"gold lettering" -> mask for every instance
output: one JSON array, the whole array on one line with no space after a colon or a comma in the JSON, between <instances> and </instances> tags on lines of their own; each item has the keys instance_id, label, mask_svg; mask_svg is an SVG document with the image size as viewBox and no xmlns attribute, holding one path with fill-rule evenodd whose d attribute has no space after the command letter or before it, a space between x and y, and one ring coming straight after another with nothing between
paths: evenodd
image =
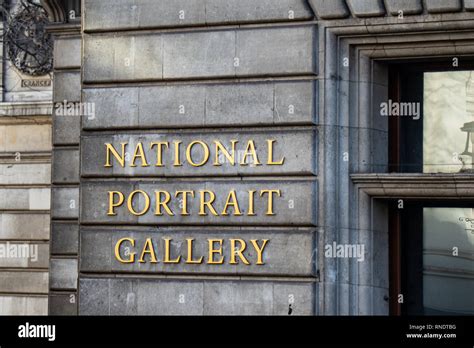
<instances>
[{"instance_id":1,"label":"gold lettering","mask_svg":"<svg viewBox=\"0 0 474 348\"><path fill-rule=\"evenodd\" d=\"M150 145L150 149L154 149L153 148L155 145L157 148L157 161L155 166L157 167L161 167L164 166L163 163L162 157L163 147L169 148L169 142L152 142Z\"/></svg>"},{"instance_id":2,"label":"gold lettering","mask_svg":"<svg viewBox=\"0 0 474 348\"><path fill-rule=\"evenodd\" d=\"M279 190L261 190L260 193L260 197L263 197L264 195L264 194L268 193L268 202L266 215L271 216L271 215L275 215L273 211L273 194L277 194L279 198L280 196L281 198L281 191Z\"/></svg>"},{"instance_id":3,"label":"gold lettering","mask_svg":"<svg viewBox=\"0 0 474 348\"><path fill-rule=\"evenodd\" d=\"M114 156L119 163L120 163L121 167L124 167L125 163L125 153L126 147L128 143L124 142L125 143L121 143L121 155L119 155L115 148L114 148L112 144L108 143L105 143L106 149L106 163L103 167L112 167L111 163L110 162L110 152Z\"/></svg>"},{"instance_id":4,"label":"gold lettering","mask_svg":"<svg viewBox=\"0 0 474 348\"><path fill-rule=\"evenodd\" d=\"M219 216L217 212L212 205L212 204L215 200L215 196L214 192L207 190L201 190L200 193L200 208L199 215L202 216L207 216L206 209L206 207L210 210L212 215L217 216ZM209 194L210 198L206 202L206 194Z\"/></svg>"},{"instance_id":5,"label":"gold lettering","mask_svg":"<svg viewBox=\"0 0 474 348\"><path fill-rule=\"evenodd\" d=\"M190 215L187 208L187 200L188 194L192 197L194 198L194 191L176 191L175 196L177 199L178 195L182 195L182 210L181 214L182 216L186 216Z\"/></svg>"},{"instance_id":6,"label":"gold lettering","mask_svg":"<svg viewBox=\"0 0 474 348\"><path fill-rule=\"evenodd\" d=\"M233 167L235 164L235 146L238 141L236 140L231 140L232 148L232 155L230 154L220 141L214 141L215 145L215 159L214 166L221 166L222 164L219 159L219 152L223 152L222 153Z\"/></svg>"},{"instance_id":7,"label":"gold lettering","mask_svg":"<svg viewBox=\"0 0 474 348\"><path fill-rule=\"evenodd\" d=\"M248 165L247 161L247 157L249 156L253 157L252 163L250 164L257 165L261 165L258 158L256 151L255 144L253 140L249 140L248 143L242 159L240 165L244 166Z\"/></svg>"},{"instance_id":8,"label":"gold lettering","mask_svg":"<svg viewBox=\"0 0 474 348\"><path fill-rule=\"evenodd\" d=\"M164 238L165 244L165 250L164 263L179 263L181 258L181 256L179 256L174 260L170 260L170 243L171 239Z\"/></svg>"},{"instance_id":9,"label":"gold lettering","mask_svg":"<svg viewBox=\"0 0 474 348\"><path fill-rule=\"evenodd\" d=\"M182 166L182 164L180 158L180 144L183 142L179 141L174 141L174 166Z\"/></svg>"},{"instance_id":10,"label":"gold lettering","mask_svg":"<svg viewBox=\"0 0 474 348\"><path fill-rule=\"evenodd\" d=\"M208 260L207 264L223 264L224 262L224 258L222 255L222 249L223 239L208 239L208 247L209 251ZM221 257L221 259L217 261L214 260L214 254L219 254ZM214 249L214 243L218 242L220 246L219 249Z\"/></svg>"},{"instance_id":11,"label":"gold lettering","mask_svg":"<svg viewBox=\"0 0 474 348\"><path fill-rule=\"evenodd\" d=\"M144 259L145 254L150 254L151 261L149 262L152 263L157 263L156 253L155 252L151 238L147 238L141 254L139 262L141 263L145 263L146 262Z\"/></svg>"},{"instance_id":12,"label":"gold lettering","mask_svg":"<svg viewBox=\"0 0 474 348\"><path fill-rule=\"evenodd\" d=\"M163 207L169 216L174 216L174 214L167 204L171 201L171 196L169 192L165 191L155 191L156 203L156 210L155 215L159 216L163 216L162 209ZM165 199L163 202L161 196L163 194L165 195Z\"/></svg>"},{"instance_id":13,"label":"gold lettering","mask_svg":"<svg viewBox=\"0 0 474 348\"><path fill-rule=\"evenodd\" d=\"M284 156L279 162L274 162L273 159L273 147L276 140L267 140L268 150L268 160L267 164L270 165L283 165L285 158Z\"/></svg>"},{"instance_id":14,"label":"gold lettering","mask_svg":"<svg viewBox=\"0 0 474 348\"><path fill-rule=\"evenodd\" d=\"M130 167L136 167L135 160L136 162L137 157L139 157L141 161L141 167L148 167L149 165L147 162L144 152L143 145L142 143L138 143L135 149L135 150Z\"/></svg>"},{"instance_id":15,"label":"gold lettering","mask_svg":"<svg viewBox=\"0 0 474 348\"><path fill-rule=\"evenodd\" d=\"M256 191L254 190L250 190L248 191L249 197L249 201L248 216L254 216L256 215L254 211L254 195Z\"/></svg>"},{"instance_id":16,"label":"gold lettering","mask_svg":"<svg viewBox=\"0 0 474 348\"><path fill-rule=\"evenodd\" d=\"M257 265L263 265L262 256L264 249L266 246L269 240L265 239L262 240L263 243L261 247L258 245L258 241L256 240L251 240L251 244L252 243L254 248L257 253Z\"/></svg>"},{"instance_id":17,"label":"gold lettering","mask_svg":"<svg viewBox=\"0 0 474 348\"><path fill-rule=\"evenodd\" d=\"M127 260L123 259L120 254L120 248L122 243L126 241L130 242L131 246L134 247L135 245L135 240L130 238L123 238L118 241L117 242L115 246L115 256L118 261L122 263L133 263L135 260L135 252L131 253L130 254L130 258Z\"/></svg>"},{"instance_id":18,"label":"gold lettering","mask_svg":"<svg viewBox=\"0 0 474 348\"><path fill-rule=\"evenodd\" d=\"M243 254L243 250L244 252L246 248L246 243L244 240L240 239L230 239L231 248L231 259L229 263L230 264L237 264L236 257L237 256L241 259L244 264L248 265L250 264ZM241 248L237 249L236 244L237 241L240 245L240 247Z\"/></svg>"},{"instance_id":19,"label":"gold lettering","mask_svg":"<svg viewBox=\"0 0 474 348\"><path fill-rule=\"evenodd\" d=\"M147 193L141 190L134 190L129 196L127 200L127 206L130 213L136 216L141 216L145 214L148 210L150 206L150 199ZM145 200L145 206L141 212L136 212L133 207L133 199L135 195L136 194L142 194Z\"/></svg>"},{"instance_id":20,"label":"gold lettering","mask_svg":"<svg viewBox=\"0 0 474 348\"><path fill-rule=\"evenodd\" d=\"M113 216L117 215L114 208L116 207L120 207L124 202L124 196L122 192L118 191L110 191L108 192L109 196L109 207L108 214L106 215ZM117 194L119 198L118 202L114 202L114 198Z\"/></svg>"},{"instance_id":21,"label":"gold lettering","mask_svg":"<svg viewBox=\"0 0 474 348\"><path fill-rule=\"evenodd\" d=\"M210 153L207 144L201 141L194 141L188 145L186 152L186 158L189 163L194 167L198 167L202 166L206 164L209 158ZM199 163L195 163L192 158L192 151L193 147L198 144L201 145L202 149L203 147L204 155L202 161Z\"/></svg>"},{"instance_id":22,"label":"gold lettering","mask_svg":"<svg viewBox=\"0 0 474 348\"><path fill-rule=\"evenodd\" d=\"M242 214L239 208L239 205L237 199L235 190L231 190L233 191L230 191L228 196L226 202L225 206L221 215L226 216L230 214L227 211L227 210L229 206L233 206L234 210L234 216L241 216Z\"/></svg>"},{"instance_id":23,"label":"gold lettering","mask_svg":"<svg viewBox=\"0 0 474 348\"><path fill-rule=\"evenodd\" d=\"M203 256L198 260L193 260L192 249L193 251L193 243L194 239L190 238L185 240L187 240L187 249L188 253L187 254L187 258L186 263L189 264L201 264L203 260Z\"/></svg>"}]
</instances>

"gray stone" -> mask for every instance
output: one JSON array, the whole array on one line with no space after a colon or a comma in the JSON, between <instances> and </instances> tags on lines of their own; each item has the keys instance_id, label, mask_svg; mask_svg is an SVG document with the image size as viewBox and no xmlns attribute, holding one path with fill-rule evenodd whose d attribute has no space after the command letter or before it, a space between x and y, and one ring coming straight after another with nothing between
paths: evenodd
<instances>
[{"instance_id":1,"label":"gray stone","mask_svg":"<svg viewBox=\"0 0 474 348\"><path fill-rule=\"evenodd\" d=\"M49 214L21 213L2 213L0 216L0 240L45 240L49 240L50 222Z\"/></svg>"},{"instance_id":2,"label":"gray stone","mask_svg":"<svg viewBox=\"0 0 474 348\"><path fill-rule=\"evenodd\" d=\"M96 88L84 90L84 102L95 103L96 113L96 118L83 118L83 129L143 128L184 127L242 125L316 124L316 107L314 103L316 96L315 84L311 81L301 81L299 82L280 82L225 84L209 84L141 87L133 88Z\"/></svg>"},{"instance_id":3,"label":"gray stone","mask_svg":"<svg viewBox=\"0 0 474 348\"><path fill-rule=\"evenodd\" d=\"M89 272L100 273L120 273L125 272L173 274L217 274L240 275L269 275L314 276L314 263L317 258L315 230L306 229L267 230L263 229L240 230L232 229L183 229L152 229L127 230L116 228L112 229L84 228L81 231L81 253L80 272L85 273ZM208 256L208 239L223 239L223 248L224 264L218 266L207 264ZM241 239L245 241L246 247L243 253L250 265L246 265L237 257L238 264L230 264L230 239ZM135 262L128 264L122 263L116 258L115 253L116 243L123 238L131 238L135 240L135 248L128 241L121 245L120 254L125 260L124 247L136 253ZM138 263L146 238L152 238L158 263L150 263L150 258L146 257L146 263ZM171 239L170 250L172 260L181 255L181 262L176 264L164 264L164 238ZM257 240L260 246L263 240L268 240L262 256L263 265L257 265L257 253L249 240ZM185 264L188 254L188 244L186 239L193 238L193 260L203 258L202 264Z\"/></svg>"},{"instance_id":4,"label":"gray stone","mask_svg":"<svg viewBox=\"0 0 474 348\"><path fill-rule=\"evenodd\" d=\"M80 296L79 315L230 315L288 315L290 304L293 309L293 315L309 315L314 314L314 300L315 295L314 284L310 282L248 281L175 280L159 279L155 280L141 279L104 279L82 278L80 282Z\"/></svg>"},{"instance_id":5,"label":"gray stone","mask_svg":"<svg viewBox=\"0 0 474 348\"><path fill-rule=\"evenodd\" d=\"M48 294L48 271L24 271L20 272L16 271L0 271L0 292L3 293L28 294Z\"/></svg>"},{"instance_id":6,"label":"gray stone","mask_svg":"<svg viewBox=\"0 0 474 348\"><path fill-rule=\"evenodd\" d=\"M265 175L269 174L278 175L317 175L316 167L317 143L315 131L311 130L266 131L243 131L237 132L224 131L201 133L170 133L166 132L140 135L117 133L110 135L83 136L81 154L82 176L116 176L208 176ZM105 144L111 144L120 153L123 142L127 144L125 152L130 154L129 158L124 167L110 154L110 168L105 167L108 152ZM67 173L75 171L75 162L71 163L72 151L60 151L68 161L60 161L57 170L55 161L55 175L60 176L63 171ZM246 164L244 154L250 140L254 143L257 150L258 159L262 165ZM197 167L190 164L186 159L187 148L195 141L200 141L206 144L205 148L200 145L192 146L192 158L197 164L205 159L205 151L209 152L209 159L203 166ZM232 144L234 140L238 141L235 146L234 165L222 153L217 151L214 141L218 141L232 154ZM143 145L146 163L137 158L136 167L131 167L135 146L140 143ZM151 147L150 143L163 142L168 143L168 149L164 147L162 153L162 166L157 166L157 146ZM183 162L182 166L174 166L176 151L174 144L178 140L182 142L179 153L179 157ZM283 165L267 165L271 150L272 161L277 162L283 161ZM268 147L268 141L273 141L272 146Z\"/></svg>"},{"instance_id":7,"label":"gray stone","mask_svg":"<svg viewBox=\"0 0 474 348\"><path fill-rule=\"evenodd\" d=\"M93 0L87 0L84 4L85 9L84 26L84 31L100 31L107 30L170 27L230 23L281 21L312 19L312 14L304 0L229 0L225 1L217 0L175 0L171 2L163 0L143 0L139 1L127 0L117 0L112 3Z\"/></svg>"},{"instance_id":8,"label":"gray stone","mask_svg":"<svg viewBox=\"0 0 474 348\"><path fill-rule=\"evenodd\" d=\"M79 227L77 223L72 223L54 222L51 226L51 254L56 255L77 254L78 252Z\"/></svg>"},{"instance_id":9,"label":"gray stone","mask_svg":"<svg viewBox=\"0 0 474 348\"><path fill-rule=\"evenodd\" d=\"M54 72L54 85L53 100L55 103L72 102L80 102L81 98L81 77L79 71L75 72L66 71L68 72Z\"/></svg>"},{"instance_id":10,"label":"gray stone","mask_svg":"<svg viewBox=\"0 0 474 348\"><path fill-rule=\"evenodd\" d=\"M372 17L381 16L385 15L385 9L382 0L347 0L347 3L352 13L356 17Z\"/></svg>"},{"instance_id":11,"label":"gray stone","mask_svg":"<svg viewBox=\"0 0 474 348\"><path fill-rule=\"evenodd\" d=\"M233 30L227 30L208 32L197 32L130 35L84 35L84 57L83 78L85 83L121 81L226 77L256 75L280 75L315 74L316 26L305 25L284 28Z\"/></svg>"},{"instance_id":12,"label":"gray stone","mask_svg":"<svg viewBox=\"0 0 474 348\"><path fill-rule=\"evenodd\" d=\"M331 19L344 18L349 17L350 13L348 9L344 0L308 0L314 11L320 19Z\"/></svg>"},{"instance_id":13,"label":"gray stone","mask_svg":"<svg viewBox=\"0 0 474 348\"><path fill-rule=\"evenodd\" d=\"M162 63L163 55L162 49L163 43L162 44L163 35L144 35L118 35L84 36L84 54L83 77L84 82L116 81L139 80L154 80L163 78L163 67Z\"/></svg>"},{"instance_id":14,"label":"gray stone","mask_svg":"<svg viewBox=\"0 0 474 348\"><path fill-rule=\"evenodd\" d=\"M67 37L56 38L54 41L54 69L76 68L80 68L81 64L81 40L80 36L76 37Z\"/></svg>"},{"instance_id":15,"label":"gray stone","mask_svg":"<svg viewBox=\"0 0 474 348\"><path fill-rule=\"evenodd\" d=\"M55 114L53 116L53 145L74 145L79 144L80 131L81 123L81 118L76 116L59 116Z\"/></svg>"},{"instance_id":16,"label":"gray stone","mask_svg":"<svg viewBox=\"0 0 474 348\"><path fill-rule=\"evenodd\" d=\"M53 151L53 172L52 179L53 183L57 184L68 183L79 183L79 149L64 148L60 149L56 147Z\"/></svg>"},{"instance_id":17,"label":"gray stone","mask_svg":"<svg viewBox=\"0 0 474 348\"><path fill-rule=\"evenodd\" d=\"M78 261L75 259L51 259L50 266L50 288L57 290L57 289L66 290L77 289L78 269Z\"/></svg>"},{"instance_id":18,"label":"gray stone","mask_svg":"<svg viewBox=\"0 0 474 348\"><path fill-rule=\"evenodd\" d=\"M237 181L233 180L217 181L182 181L178 180L156 181L136 181L132 182L120 181L111 182L100 181L83 183L81 191L81 222L88 224L122 224L127 223L176 225L197 224L220 225L299 225L305 226L316 225L317 211L316 201L317 195L317 182L310 179L291 179L287 180L249 180ZM129 195L133 190L141 190L148 194L150 201L150 207L144 215L136 216L129 212L126 206ZM212 204L219 216L214 216L206 209L207 216L198 216L199 210L200 190L209 190L215 193L215 200ZM162 216L155 215L155 190L169 191L172 197L168 205L174 216L169 216L164 211ZM190 215L186 216L181 215L182 211L179 200L174 197L175 192L180 190L196 191L195 198L189 201L188 206ZM107 216L110 191L121 191L124 195L125 204L115 209L116 216ZM230 191L236 191L236 198L242 212L241 216L234 215L234 208L230 208L227 216L221 215ZM274 215L267 215L268 193L261 197L259 195L260 190L280 190L281 198L274 194L273 209ZM137 212L143 211L145 201L143 195L138 195L133 198L132 207ZM254 209L255 215L247 215L250 190L256 190ZM204 198L209 199L209 194Z\"/></svg>"},{"instance_id":19,"label":"gray stone","mask_svg":"<svg viewBox=\"0 0 474 348\"><path fill-rule=\"evenodd\" d=\"M70 293L60 294L59 293L49 294L49 310L48 314L54 316L58 315L59 316L64 315L73 316L77 315L77 294L73 292Z\"/></svg>"},{"instance_id":20,"label":"gray stone","mask_svg":"<svg viewBox=\"0 0 474 348\"><path fill-rule=\"evenodd\" d=\"M9 200L0 200L0 210L13 211L50 210L50 188L0 188L0 197L9 197Z\"/></svg>"},{"instance_id":21,"label":"gray stone","mask_svg":"<svg viewBox=\"0 0 474 348\"><path fill-rule=\"evenodd\" d=\"M419 14L423 12L423 5L421 0L385 0L385 5L387 9L388 13L394 16L398 16L402 13L404 15L410 15Z\"/></svg>"},{"instance_id":22,"label":"gray stone","mask_svg":"<svg viewBox=\"0 0 474 348\"><path fill-rule=\"evenodd\" d=\"M474 0L464 0L464 8L468 11L474 11Z\"/></svg>"},{"instance_id":23,"label":"gray stone","mask_svg":"<svg viewBox=\"0 0 474 348\"><path fill-rule=\"evenodd\" d=\"M48 163L32 163L34 164L19 161L15 163L0 164L0 185L47 185L51 183L51 165Z\"/></svg>"},{"instance_id":24,"label":"gray stone","mask_svg":"<svg viewBox=\"0 0 474 348\"><path fill-rule=\"evenodd\" d=\"M49 264L49 244L42 242L43 243L27 242L10 241L8 242L0 241L1 247L7 249L14 248L20 253L19 257L0 257L0 268L19 269L27 269L31 270L36 269L47 269Z\"/></svg>"},{"instance_id":25,"label":"gray stone","mask_svg":"<svg viewBox=\"0 0 474 348\"><path fill-rule=\"evenodd\" d=\"M43 295L30 296L26 295L0 295L0 315L11 316L42 316L47 315L48 300L47 296Z\"/></svg>"},{"instance_id":26,"label":"gray stone","mask_svg":"<svg viewBox=\"0 0 474 348\"><path fill-rule=\"evenodd\" d=\"M425 0L426 7L428 12L431 13L456 12L462 10L462 5L461 0Z\"/></svg>"},{"instance_id":27,"label":"gray stone","mask_svg":"<svg viewBox=\"0 0 474 348\"><path fill-rule=\"evenodd\" d=\"M252 30L241 30L237 31L237 39L236 56L239 60L235 75L283 75L306 74L316 74L316 63L317 39L316 26L296 26L298 27L272 29Z\"/></svg>"},{"instance_id":28,"label":"gray stone","mask_svg":"<svg viewBox=\"0 0 474 348\"><path fill-rule=\"evenodd\" d=\"M79 188L61 187L54 187L52 190L52 206L51 217L58 219L77 219L79 214L78 215L79 207Z\"/></svg>"}]
</instances>

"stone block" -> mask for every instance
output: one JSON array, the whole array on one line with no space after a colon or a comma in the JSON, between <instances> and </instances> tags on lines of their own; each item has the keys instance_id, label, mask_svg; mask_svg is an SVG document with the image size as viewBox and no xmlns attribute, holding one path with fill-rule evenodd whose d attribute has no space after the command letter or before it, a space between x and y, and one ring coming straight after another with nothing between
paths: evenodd
<instances>
[{"instance_id":1,"label":"stone block","mask_svg":"<svg viewBox=\"0 0 474 348\"><path fill-rule=\"evenodd\" d=\"M423 5L421 0L385 0L385 5L387 9L388 13L394 16L398 16L402 13L404 15L412 15L419 14L423 12Z\"/></svg>"},{"instance_id":2,"label":"stone block","mask_svg":"<svg viewBox=\"0 0 474 348\"><path fill-rule=\"evenodd\" d=\"M44 152L51 151L51 124L44 124L42 125L29 125L26 127L23 125L0 125L0 152L25 152L33 151L37 152L44 151Z\"/></svg>"},{"instance_id":3,"label":"stone block","mask_svg":"<svg viewBox=\"0 0 474 348\"><path fill-rule=\"evenodd\" d=\"M462 9L462 5L461 0L426 0L425 3L426 8L429 13L437 13L454 12L461 11Z\"/></svg>"},{"instance_id":4,"label":"stone block","mask_svg":"<svg viewBox=\"0 0 474 348\"><path fill-rule=\"evenodd\" d=\"M81 191L81 222L87 224L125 224L182 225L204 224L213 225L267 225L271 226L286 225L298 225L303 226L316 225L317 213L317 182L310 179L294 179L290 180L259 180L191 181L172 180L164 181L116 181L112 183L103 181L89 182L83 184ZM171 195L168 205L173 217L162 208L161 215L154 215L160 213L156 208L155 191L166 191ZM116 215L108 215L109 207L109 194L113 191L122 191L125 204L113 210ZM183 215L183 206L175 196L175 191L195 191L195 197L189 199L187 206L189 215ZM235 191L235 197L242 215L236 215L232 206L225 211L226 202L232 191ZM140 216L134 215L128 210L127 206L130 195L134 190L143 191L147 196L142 193L134 196L130 201L132 207ZM273 208L269 215L268 193L261 196L263 190L270 190L275 192L272 204ZM205 215L198 215L201 211L201 201L211 200L216 214L207 205L202 210ZM254 191L253 215L249 214L249 203L252 199L248 191ZM149 210L145 208L146 197L149 197ZM215 196L213 201L208 191L213 192ZM118 194L114 194L114 202L118 201ZM163 193L160 199L164 199Z\"/></svg>"},{"instance_id":5,"label":"stone block","mask_svg":"<svg viewBox=\"0 0 474 348\"><path fill-rule=\"evenodd\" d=\"M81 123L81 118L76 116L70 116L58 115L55 113L53 117L53 145L72 145L79 144L80 133Z\"/></svg>"},{"instance_id":6,"label":"stone block","mask_svg":"<svg viewBox=\"0 0 474 348\"><path fill-rule=\"evenodd\" d=\"M315 101L317 96L315 83L311 81L302 81L298 82L277 82L226 84L210 84L138 87L132 88L88 88L84 90L84 102L95 103L96 117L92 119L88 118L83 119L83 129L144 128L170 128L239 125L315 124L317 122Z\"/></svg>"},{"instance_id":7,"label":"stone block","mask_svg":"<svg viewBox=\"0 0 474 348\"><path fill-rule=\"evenodd\" d=\"M324 19L333 19L344 18L349 17L350 13L348 9L344 0L308 0L309 3L319 18Z\"/></svg>"},{"instance_id":8,"label":"stone block","mask_svg":"<svg viewBox=\"0 0 474 348\"><path fill-rule=\"evenodd\" d=\"M48 271L0 271L0 293L31 294L48 294Z\"/></svg>"},{"instance_id":9,"label":"stone block","mask_svg":"<svg viewBox=\"0 0 474 348\"><path fill-rule=\"evenodd\" d=\"M49 266L49 244L45 243L24 242L0 241L0 247L8 253L4 256L0 257L0 268L19 269L47 269Z\"/></svg>"},{"instance_id":10,"label":"stone block","mask_svg":"<svg viewBox=\"0 0 474 348\"><path fill-rule=\"evenodd\" d=\"M52 180L54 184L75 183L79 183L79 149L63 148L55 148L53 151L53 173Z\"/></svg>"},{"instance_id":11,"label":"stone block","mask_svg":"<svg viewBox=\"0 0 474 348\"><path fill-rule=\"evenodd\" d=\"M79 71L75 72L68 71L66 72L54 72L54 80L53 101L56 103L64 103L65 100L67 103L74 102L81 102L81 76Z\"/></svg>"},{"instance_id":12,"label":"stone block","mask_svg":"<svg viewBox=\"0 0 474 348\"><path fill-rule=\"evenodd\" d=\"M143 0L139 1L127 0L117 0L112 3L101 1L89 0L84 3L85 8L84 31L111 31L119 29L134 29L187 26L257 22L269 22L312 19L311 11L303 0L229 0L225 1L217 0L175 0L171 2L164 0Z\"/></svg>"},{"instance_id":13,"label":"stone block","mask_svg":"<svg viewBox=\"0 0 474 348\"><path fill-rule=\"evenodd\" d=\"M317 137L314 130L268 131L264 132L243 130L238 132L223 130L217 133L213 132L171 133L166 132L149 134L126 134L120 133L105 135L83 136L81 158L81 174L86 177L93 176L113 177L122 176L184 176L188 177L194 176L289 175L316 175L317 149ZM142 144L144 150L145 162L138 158L135 163L136 167L132 167L133 157L125 159L123 168L119 162L107 149L106 144L110 144L121 154L121 146L126 142L125 153L134 154L137 144ZM60 161L56 168L56 150L54 163L55 173L54 182L60 182L56 177L60 171L71 172L76 164L76 160L72 163ZM250 143L255 145L260 165L254 165L253 159L246 158L244 154ZM164 142L161 153L161 164L157 167L157 147L150 144ZM216 140L220 146L224 146L229 153L230 160L216 144ZM182 166L174 166L177 154L182 161ZM180 148L176 150L175 141L181 141ZM72 151L57 151L68 156ZM111 167L106 167L108 152ZM201 166L195 165L206 160L205 164ZM269 165L269 163L281 163L281 165ZM202 143L192 145L196 140ZM233 140L238 142L232 146ZM188 152L192 157L188 159ZM67 163L69 168L64 168Z\"/></svg>"},{"instance_id":14,"label":"stone block","mask_svg":"<svg viewBox=\"0 0 474 348\"><path fill-rule=\"evenodd\" d=\"M77 68L81 67L81 37L59 37L54 40L54 69Z\"/></svg>"},{"instance_id":15,"label":"stone block","mask_svg":"<svg viewBox=\"0 0 474 348\"><path fill-rule=\"evenodd\" d=\"M54 187L52 190L52 206L51 217L58 219L73 219L78 218L79 206L79 188L61 187Z\"/></svg>"},{"instance_id":16,"label":"stone block","mask_svg":"<svg viewBox=\"0 0 474 348\"><path fill-rule=\"evenodd\" d=\"M33 316L42 316L48 314L48 300L47 296L38 296L4 295L0 295L0 315L5 316L26 316L24 315Z\"/></svg>"},{"instance_id":17,"label":"stone block","mask_svg":"<svg viewBox=\"0 0 474 348\"><path fill-rule=\"evenodd\" d=\"M2 213L0 216L0 240L49 240L50 222L49 213L45 214L25 213Z\"/></svg>"},{"instance_id":18,"label":"stone block","mask_svg":"<svg viewBox=\"0 0 474 348\"><path fill-rule=\"evenodd\" d=\"M79 227L77 223L72 223L54 222L51 227L51 254L56 255L77 254L78 252Z\"/></svg>"},{"instance_id":19,"label":"stone block","mask_svg":"<svg viewBox=\"0 0 474 348\"><path fill-rule=\"evenodd\" d=\"M41 163L31 164L19 161L11 164L0 164L0 185L46 185L51 183L51 165L48 163Z\"/></svg>"},{"instance_id":20,"label":"stone block","mask_svg":"<svg viewBox=\"0 0 474 348\"><path fill-rule=\"evenodd\" d=\"M0 200L0 210L21 210L19 211L28 210L50 210L50 188L21 188L15 189L3 188L5 189L0 188L0 197L8 197L4 200Z\"/></svg>"},{"instance_id":21,"label":"stone block","mask_svg":"<svg viewBox=\"0 0 474 348\"><path fill-rule=\"evenodd\" d=\"M352 13L356 17L370 17L385 16L385 10L384 5L382 0L347 0L347 3Z\"/></svg>"},{"instance_id":22,"label":"stone block","mask_svg":"<svg viewBox=\"0 0 474 348\"><path fill-rule=\"evenodd\" d=\"M63 315L72 316L77 316L77 295L74 291L70 293L55 293L49 295L49 310L48 314L52 316L59 316Z\"/></svg>"},{"instance_id":23,"label":"stone block","mask_svg":"<svg viewBox=\"0 0 474 348\"><path fill-rule=\"evenodd\" d=\"M142 279L99 279L81 278L80 283L80 296L79 315L288 315L291 306L293 315L314 315L315 289L314 283L309 282L255 281L225 281L197 280L193 281L161 279L154 280Z\"/></svg>"},{"instance_id":24,"label":"stone block","mask_svg":"<svg viewBox=\"0 0 474 348\"><path fill-rule=\"evenodd\" d=\"M115 229L82 228L81 233L81 256L80 271L84 273L88 272L101 273L135 272L139 273L176 274L216 274L239 275L269 275L314 276L314 263L317 259L316 240L315 231L310 229L294 229L278 230L256 229L248 230L216 228L198 229L160 229L158 233L155 229L141 229L137 230L113 228ZM222 253L224 260L222 265L208 264L209 256L208 247L210 239L223 239ZM135 240L135 248L128 242L120 243L119 256L128 259L124 252L126 247L131 252L137 253L133 263L121 263L115 256L116 244L123 238L130 238ZM231 264L231 239L239 239L245 242L243 254L245 259L249 264L245 264L241 258L236 257L237 264ZM144 263L138 262L145 242L149 237L153 242L153 247L156 253L157 263L151 263L152 259L147 257ZM180 262L173 264L164 262L165 239L170 239L170 258L175 259L180 256ZM262 264L258 264L258 255L250 240L257 240L259 246L263 246L263 240L267 240L262 253ZM188 251L189 245L187 239L194 239L191 245L192 251L192 260L199 260L202 256L202 264L192 264L186 263L189 256ZM235 246L242 247L242 242L237 242Z\"/></svg>"},{"instance_id":25,"label":"stone block","mask_svg":"<svg viewBox=\"0 0 474 348\"><path fill-rule=\"evenodd\" d=\"M59 290L57 289L66 290L77 289L78 269L78 263L77 259L51 259L50 266L50 288L52 289Z\"/></svg>"}]
</instances>

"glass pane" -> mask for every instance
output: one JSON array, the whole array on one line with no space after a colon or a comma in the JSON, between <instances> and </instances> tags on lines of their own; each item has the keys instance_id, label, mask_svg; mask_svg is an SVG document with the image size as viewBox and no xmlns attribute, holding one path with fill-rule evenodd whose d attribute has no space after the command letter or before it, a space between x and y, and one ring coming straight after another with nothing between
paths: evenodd
<instances>
[{"instance_id":1,"label":"glass pane","mask_svg":"<svg viewBox=\"0 0 474 348\"><path fill-rule=\"evenodd\" d=\"M423 306L425 315L474 314L474 209L468 208L423 208Z\"/></svg>"},{"instance_id":2,"label":"glass pane","mask_svg":"<svg viewBox=\"0 0 474 348\"><path fill-rule=\"evenodd\" d=\"M459 71L457 72L436 72L424 73L423 124L423 172L428 173L446 173L467 172L473 170L472 149L472 141L468 140L469 130L474 131L474 116L474 71Z\"/></svg>"}]
</instances>

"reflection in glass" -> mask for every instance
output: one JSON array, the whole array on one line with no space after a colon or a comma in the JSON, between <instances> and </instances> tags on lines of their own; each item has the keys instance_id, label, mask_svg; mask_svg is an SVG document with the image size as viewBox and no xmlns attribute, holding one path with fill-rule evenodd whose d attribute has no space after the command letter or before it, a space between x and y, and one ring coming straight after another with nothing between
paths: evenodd
<instances>
[{"instance_id":1,"label":"reflection in glass","mask_svg":"<svg viewBox=\"0 0 474 348\"><path fill-rule=\"evenodd\" d=\"M468 172L474 172L472 150L474 142L474 96L474 71L457 71L455 72L432 72L424 73L424 94L423 105L424 109L423 126L423 173L445 173Z\"/></svg>"},{"instance_id":2,"label":"reflection in glass","mask_svg":"<svg viewBox=\"0 0 474 348\"><path fill-rule=\"evenodd\" d=\"M425 315L454 315L467 314L474 315L474 209L468 208L423 208L423 306Z\"/></svg>"}]
</instances>

